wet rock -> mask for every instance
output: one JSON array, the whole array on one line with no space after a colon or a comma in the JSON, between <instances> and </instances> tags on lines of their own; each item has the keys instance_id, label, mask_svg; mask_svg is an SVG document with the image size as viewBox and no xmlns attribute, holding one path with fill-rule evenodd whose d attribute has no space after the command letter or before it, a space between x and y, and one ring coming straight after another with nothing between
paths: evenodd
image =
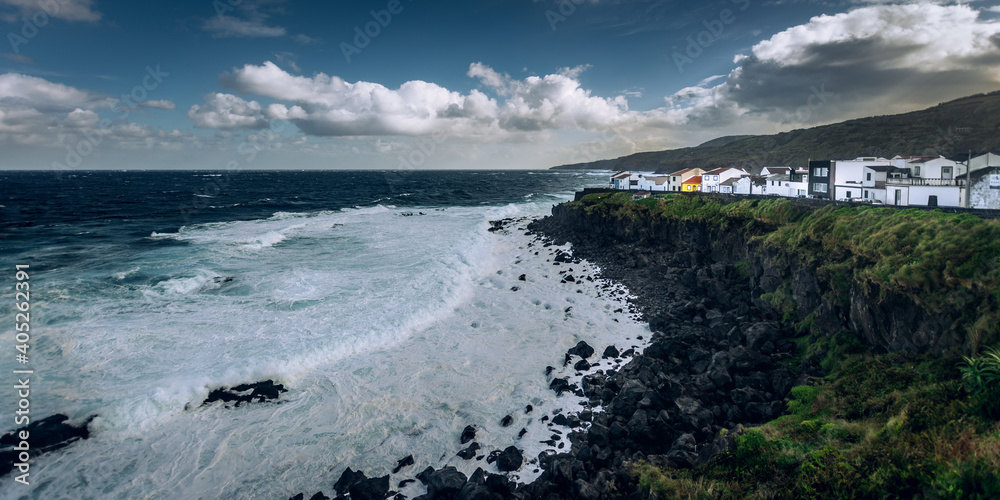
<instances>
[{"instance_id":1,"label":"wet rock","mask_svg":"<svg viewBox=\"0 0 1000 500\"><path fill-rule=\"evenodd\" d=\"M283 385L279 384L275 384L272 379L252 384L242 384L231 388L223 387L211 391L201 406L210 404L217 401L221 401L227 403L235 402L235 407L239 407L241 403L260 402L277 399L281 393L287 392Z\"/></svg>"},{"instance_id":2,"label":"wet rock","mask_svg":"<svg viewBox=\"0 0 1000 500\"><path fill-rule=\"evenodd\" d=\"M460 443L464 444L474 439L476 435L476 429L471 425L465 427L462 432L460 438Z\"/></svg>"},{"instance_id":3,"label":"wet rock","mask_svg":"<svg viewBox=\"0 0 1000 500\"><path fill-rule=\"evenodd\" d=\"M620 354L617 348L613 345L609 345L604 351L602 358L606 359L611 358L619 358Z\"/></svg>"},{"instance_id":4,"label":"wet rock","mask_svg":"<svg viewBox=\"0 0 1000 500\"><path fill-rule=\"evenodd\" d=\"M398 461L395 467L391 473L396 474L405 467L409 466L414 465L415 461L412 455L408 455L408 456Z\"/></svg>"},{"instance_id":5,"label":"wet rock","mask_svg":"<svg viewBox=\"0 0 1000 500\"><path fill-rule=\"evenodd\" d=\"M347 494L351 486L359 482L367 479L366 475L361 471L353 471L349 466L342 474L340 478L334 485L335 491L340 495Z\"/></svg>"},{"instance_id":6,"label":"wet rock","mask_svg":"<svg viewBox=\"0 0 1000 500\"><path fill-rule=\"evenodd\" d=\"M507 427L513 424L513 418L511 415L507 415L502 419L500 423L502 427Z\"/></svg>"},{"instance_id":7,"label":"wet rock","mask_svg":"<svg viewBox=\"0 0 1000 500\"><path fill-rule=\"evenodd\" d=\"M523 465L523 457L522 452L512 445L503 450L503 452L498 456L496 461L499 470L505 472L516 471Z\"/></svg>"},{"instance_id":8,"label":"wet rock","mask_svg":"<svg viewBox=\"0 0 1000 500\"><path fill-rule=\"evenodd\" d=\"M480 445L476 442L471 442L470 446L458 452L456 455L465 460L473 459L476 455L476 451L480 449Z\"/></svg>"},{"instance_id":9,"label":"wet rock","mask_svg":"<svg viewBox=\"0 0 1000 500\"><path fill-rule=\"evenodd\" d=\"M566 354L575 355L585 359L588 358L594 354L594 349L588 344L584 341L580 341L576 346L568 350Z\"/></svg>"},{"instance_id":10,"label":"wet rock","mask_svg":"<svg viewBox=\"0 0 1000 500\"><path fill-rule=\"evenodd\" d=\"M454 467L449 466L437 471L429 468L416 477L428 488L427 495L431 498L451 498L457 495L466 484L467 477Z\"/></svg>"},{"instance_id":11,"label":"wet rock","mask_svg":"<svg viewBox=\"0 0 1000 500\"><path fill-rule=\"evenodd\" d=\"M390 485L389 480L389 474L381 477L375 478L365 479L355 483L348 489L351 500L384 500L388 493Z\"/></svg>"},{"instance_id":12,"label":"wet rock","mask_svg":"<svg viewBox=\"0 0 1000 500\"><path fill-rule=\"evenodd\" d=\"M32 422L27 426L15 430L0 437L0 477L12 471L20 451L14 449L23 441L27 441L30 445L28 452L31 457L36 457L42 454L65 447L79 440L89 438L90 433L88 427L96 415L89 417L81 426L75 426L67 423L68 416L61 414L57 414ZM21 440L21 433L25 433L29 439Z\"/></svg>"}]
</instances>

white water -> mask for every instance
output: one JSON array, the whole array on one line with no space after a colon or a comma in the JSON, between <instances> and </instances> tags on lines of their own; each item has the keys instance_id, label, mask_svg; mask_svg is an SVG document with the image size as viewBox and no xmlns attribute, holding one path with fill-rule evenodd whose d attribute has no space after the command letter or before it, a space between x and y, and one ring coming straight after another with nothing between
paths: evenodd
<instances>
[{"instance_id":1,"label":"white water","mask_svg":"<svg viewBox=\"0 0 1000 500\"><path fill-rule=\"evenodd\" d=\"M486 462L456 458L462 427L473 424L484 452L516 445L535 458L550 434L540 417L580 407L573 396L554 397L543 371L547 365L561 366L564 351L584 339L599 353L610 343L626 349L649 330L615 310L622 304L599 297L595 284L560 284L558 272L572 266L575 277L594 273L587 265L552 265L550 253L513 226L508 234L488 233L489 220L547 213L549 205L540 202L503 207L402 210L380 207L315 214L279 213L265 220L219 223L187 227L175 234L152 234L149 238L180 240L188 244L146 250L99 273L66 267L46 274L33 293L35 378L31 412L35 419L62 411L78 419L95 413L92 438L33 460L31 498L286 498L297 492L334 494L332 485L346 466L363 470L370 476L389 473L397 460L412 453L417 463L391 478L393 486L428 466L456 465L468 474ZM280 402L231 407L200 405L212 388L267 379L286 384ZM7 476L0 498L19 498L26 491ZM15 408L11 390L0 395L3 408ZM517 477L530 481L535 466L527 463ZM514 425L503 429L498 423L507 414L514 415ZM12 333L4 332L0 343L13 345ZM413 485L403 492L412 497L422 489ZM522 426L530 433L517 440ZM573 373L559 368L556 377ZM400 216L423 211L425 216Z\"/></svg>"}]
</instances>

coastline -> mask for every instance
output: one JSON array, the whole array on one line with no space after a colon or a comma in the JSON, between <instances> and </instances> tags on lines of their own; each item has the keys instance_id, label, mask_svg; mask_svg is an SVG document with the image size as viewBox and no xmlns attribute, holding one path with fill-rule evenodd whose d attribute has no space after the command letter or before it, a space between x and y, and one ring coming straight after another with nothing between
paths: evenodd
<instances>
[{"instance_id":1,"label":"coastline","mask_svg":"<svg viewBox=\"0 0 1000 500\"><path fill-rule=\"evenodd\" d=\"M584 260L600 268L599 274L578 279L605 279L631 292L630 303L654 333L636 345L620 343L600 353L581 345L565 354L566 363L589 371L575 379L546 375L555 400L565 390L587 399L582 409L557 416L547 425L572 444L567 452L543 452L536 458L542 474L527 484L517 484L504 475L477 471L468 476L451 467L425 470L416 476L427 488L427 493L415 498L601 498L639 495L632 464L642 461L676 467L701 466L732 446L743 425L759 424L782 414L790 387L804 383L806 376L797 377L779 361L790 358L794 345L787 340L772 309L755 306L746 278L731 264L716 262L700 248L677 248L669 252L646 245L611 239L591 239L556 216L546 216L528 225L537 245L547 248L572 242L572 253L556 249L551 256L568 264ZM387 477L371 479L347 469L341 476L337 493L342 495L358 484L351 498L377 498L398 485L389 485ZM377 485L373 496L363 496L360 484ZM509 221L494 221L492 230L504 230ZM611 369L589 369L617 358ZM525 467L537 457L524 456ZM478 450L460 450L474 457ZM695 277L700 286L689 285Z\"/></svg>"}]
</instances>

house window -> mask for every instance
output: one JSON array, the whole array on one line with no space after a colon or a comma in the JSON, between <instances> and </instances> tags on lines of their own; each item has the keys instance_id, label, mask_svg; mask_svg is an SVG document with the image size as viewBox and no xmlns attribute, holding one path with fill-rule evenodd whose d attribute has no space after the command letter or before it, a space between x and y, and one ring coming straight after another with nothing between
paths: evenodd
<instances>
[{"instance_id":1,"label":"house window","mask_svg":"<svg viewBox=\"0 0 1000 500\"><path fill-rule=\"evenodd\" d=\"M952 179L952 167L948 166L950 167L942 167L942 178L945 179Z\"/></svg>"},{"instance_id":2,"label":"house window","mask_svg":"<svg viewBox=\"0 0 1000 500\"><path fill-rule=\"evenodd\" d=\"M817 167L813 169L813 175L817 177L828 177L829 173L829 169L827 168L823 168Z\"/></svg>"},{"instance_id":3,"label":"house window","mask_svg":"<svg viewBox=\"0 0 1000 500\"><path fill-rule=\"evenodd\" d=\"M920 168L919 166L915 166L913 169L913 175L916 177L920 177Z\"/></svg>"},{"instance_id":4,"label":"house window","mask_svg":"<svg viewBox=\"0 0 1000 500\"><path fill-rule=\"evenodd\" d=\"M871 181L872 179L872 175L871 173L867 173L866 181Z\"/></svg>"},{"instance_id":5,"label":"house window","mask_svg":"<svg viewBox=\"0 0 1000 500\"><path fill-rule=\"evenodd\" d=\"M850 199L852 196L852 192L850 191L846 191L846 198Z\"/></svg>"},{"instance_id":6,"label":"house window","mask_svg":"<svg viewBox=\"0 0 1000 500\"><path fill-rule=\"evenodd\" d=\"M869 192L866 190L864 190L863 195L863 196L866 200L869 196Z\"/></svg>"},{"instance_id":7,"label":"house window","mask_svg":"<svg viewBox=\"0 0 1000 500\"><path fill-rule=\"evenodd\" d=\"M828 191L828 187L826 184L820 183L814 183L813 186L813 191L818 192L825 193Z\"/></svg>"}]
</instances>

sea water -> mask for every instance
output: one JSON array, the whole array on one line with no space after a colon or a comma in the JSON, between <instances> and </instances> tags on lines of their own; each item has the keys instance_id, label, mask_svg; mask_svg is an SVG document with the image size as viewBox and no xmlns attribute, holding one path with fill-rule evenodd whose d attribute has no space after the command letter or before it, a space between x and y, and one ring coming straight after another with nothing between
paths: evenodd
<instances>
[{"instance_id":1,"label":"sea water","mask_svg":"<svg viewBox=\"0 0 1000 500\"><path fill-rule=\"evenodd\" d=\"M416 463L392 476L392 486L426 468L453 465L468 474L477 467L497 471L484 460L458 458L460 432L468 424L476 427L482 454L512 445L524 450L527 462L546 449L553 431L541 418L580 409L580 399L548 390L550 378L576 374L562 363L565 351L583 339L601 352L608 344L627 349L649 330L632 319L620 300L609 298L600 281L563 282L566 270L578 277L595 275L594 265L553 262L553 250L525 232L526 220L489 232L491 219L540 217L579 188L606 185L606 173L556 172L128 172L0 172L0 251L3 315L13 325L15 265L30 265L31 338L28 364L16 364L13 327L0 329L3 372L32 368L30 410L33 421L60 412L78 424L93 414L91 438L32 459L28 488L4 476L0 498L285 498L299 492L333 494L333 484L347 466L372 476L388 474L399 459L412 454ZM277 402L201 405L212 389L271 379L288 389ZM13 431L17 398L11 374L0 393L1 432ZM538 475L536 464L527 463L512 477L527 482ZM411 496L423 492L418 482L403 491ZM508 428L499 424L506 414L515 420Z\"/></svg>"}]
</instances>

